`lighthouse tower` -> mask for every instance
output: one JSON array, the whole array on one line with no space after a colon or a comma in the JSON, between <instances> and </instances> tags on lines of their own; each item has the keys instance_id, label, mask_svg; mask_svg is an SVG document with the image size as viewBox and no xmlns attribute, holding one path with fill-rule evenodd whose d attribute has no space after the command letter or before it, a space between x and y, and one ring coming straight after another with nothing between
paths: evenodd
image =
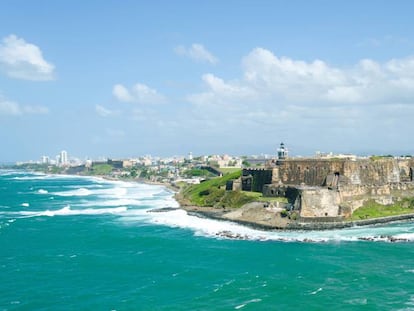
<instances>
[{"instance_id":1,"label":"lighthouse tower","mask_svg":"<svg viewBox=\"0 0 414 311\"><path fill-rule=\"evenodd\" d=\"M288 151L283 142L281 142L280 146L277 150L278 160L283 160L287 158L288 156Z\"/></svg>"}]
</instances>

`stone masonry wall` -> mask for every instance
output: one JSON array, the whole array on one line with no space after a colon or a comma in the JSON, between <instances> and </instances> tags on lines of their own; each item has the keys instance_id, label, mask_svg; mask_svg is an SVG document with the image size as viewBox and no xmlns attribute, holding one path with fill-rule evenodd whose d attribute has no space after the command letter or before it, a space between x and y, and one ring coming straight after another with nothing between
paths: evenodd
<instances>
[{"instance_id":1,"label":"stone masonry wall","mask_svg":"<svg viewBox=\"0 0 414 311\"><path fill-rule=\"evenodd\" d=\"M272 168L272 184L281 184L317 186L330 186L326 184L328 176L336 174L340 177L340 184L367 185L384 185L390 183L408 182L413 180L414 159L404 159L402 160L390 158L384 158L375 160L367 159L353 161L345 159L330 160L310 159L295 159L282 161Z\"/></svg>"},{"instance_id":2,"label":"stone masonry wall","mask_svg":"<svg viewBox=\"0 0 414 311\"><path fill-rule=\"evenodd\" d=\"M306 189L300 190L300 217L336 217L340 215L340 196L338 191L334 191L324 188L317 187L314 189Z\"/></svg>"}]
</instances>

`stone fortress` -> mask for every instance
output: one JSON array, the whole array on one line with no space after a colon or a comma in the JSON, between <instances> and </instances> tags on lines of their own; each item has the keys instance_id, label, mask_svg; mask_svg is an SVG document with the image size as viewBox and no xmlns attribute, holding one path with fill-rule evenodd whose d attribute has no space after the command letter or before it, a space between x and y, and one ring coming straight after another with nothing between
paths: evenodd
<instances>
[{"instance_id":1,"label":"stone fortress","mask_svg":"<svg viewBox=\"0 0 414 311\"><path fill-rule=\"evenodd\" d=\"M337 158L288 158L286 149L283 142L278 150L278 158L268 161L265 168L244 168L241 179L233 182L232 188L241 190L262 192L265 197L286 197L289 203L288 208L299 213L301 219L306 220L330 219L339 220L349 216L366 202L372 200L384 205L392 204L405 197L414 197L414 158L408 157L395 158L385 157L357 158L353 156Z\"/></svg>"}]
</instances>

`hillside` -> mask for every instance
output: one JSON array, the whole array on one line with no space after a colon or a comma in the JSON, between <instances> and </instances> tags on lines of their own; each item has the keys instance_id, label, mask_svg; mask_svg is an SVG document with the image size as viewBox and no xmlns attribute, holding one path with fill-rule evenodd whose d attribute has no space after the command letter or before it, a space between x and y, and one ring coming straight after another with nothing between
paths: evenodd
<instances>
[{"instance_id":1,"label":"hillside","mask_svg":"<svg viewBox=\"0 0 414 311\"><path fill-rule=\"evenodd\" d=\"M196 185L190 185L181 192L178 198L184 205L206 206L218 208L237 208L247 203L254 201L256 195L254 195L240 191L226 191L225 188L228 181L236 179L241 176L241 170L236 171L220 177L208 180Z\"/></svg>"}]
</instances>

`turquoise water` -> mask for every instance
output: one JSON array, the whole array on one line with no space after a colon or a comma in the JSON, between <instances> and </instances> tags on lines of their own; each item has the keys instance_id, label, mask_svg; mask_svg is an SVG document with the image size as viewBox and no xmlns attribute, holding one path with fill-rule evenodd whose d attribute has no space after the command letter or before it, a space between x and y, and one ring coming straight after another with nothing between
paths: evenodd
<instances>
[{"instance_id":1,"label":"turquoise water","mask_svg":"<svg viewBox=\"0 0 414 311\"><path fill-rule=\"evenodd\" d=\"M265 232L248 229L238 225L193 217L180 210L156 213L147 213L152 208L177 207L171 193L163 187L67 176L52 176L12 171L0 171L0 310L299 310L414 310L414 246L411 242L389 243L381 236L386 235L414 239L414 223L395 224L381 227L357 228L340 231L308 232ZM244 240L232 240L219 237L224 229L247 238ZM362 237L371 237L377 241L358 241ZM303 243L308 238L320 242L314 243Z\"/></svg>"}]
</instances>

